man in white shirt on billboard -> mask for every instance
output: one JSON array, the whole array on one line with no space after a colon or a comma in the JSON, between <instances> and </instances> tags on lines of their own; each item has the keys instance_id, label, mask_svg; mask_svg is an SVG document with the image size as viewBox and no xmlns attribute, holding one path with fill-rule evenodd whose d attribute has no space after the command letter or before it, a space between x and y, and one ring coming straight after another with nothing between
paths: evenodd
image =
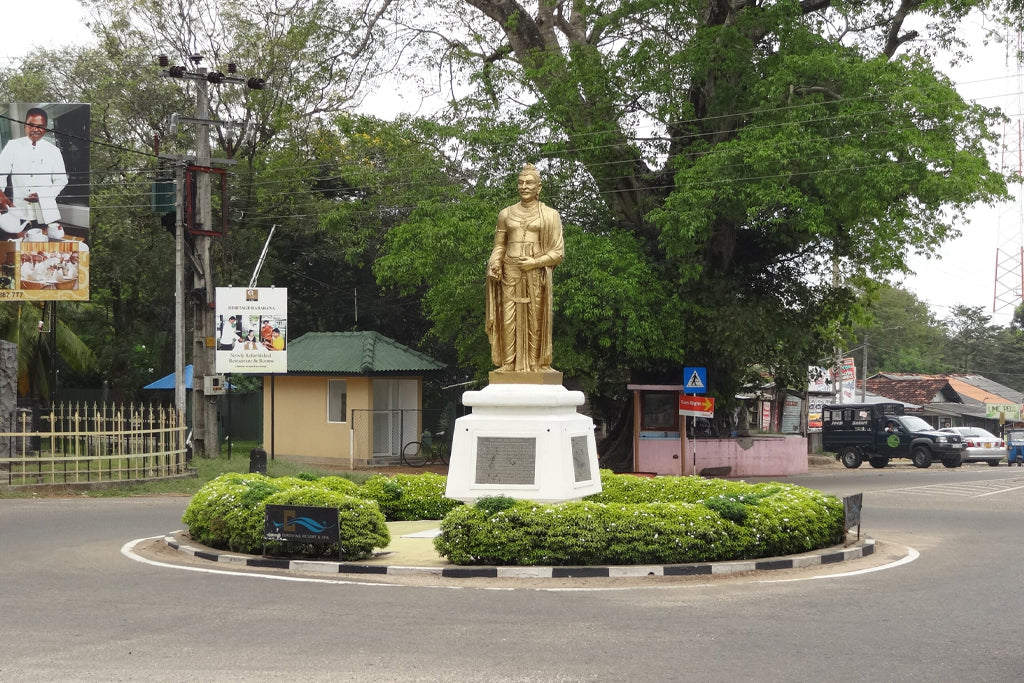
<instances>
[{"instance_id":1,"label":"man in white shirt on billboard","mask_svg":"<svg viewBox=\"0 0 1024 683\"><path fill-rule=\"evenodd\" d=\"M68 179L62 154L56 146L43 138L47 131L48 117L46 111L40 108L30 108L27 113L24 125L25 136L10 140L0 152L0 211L10 211L19 218L29 222L25 228L39 227L45 229L47 224L58 221L61 215L57 205L57 197L67 184ZM12 188L12 196L8 197L2 190L9 175Z\"/></svg>"}]
</instances>

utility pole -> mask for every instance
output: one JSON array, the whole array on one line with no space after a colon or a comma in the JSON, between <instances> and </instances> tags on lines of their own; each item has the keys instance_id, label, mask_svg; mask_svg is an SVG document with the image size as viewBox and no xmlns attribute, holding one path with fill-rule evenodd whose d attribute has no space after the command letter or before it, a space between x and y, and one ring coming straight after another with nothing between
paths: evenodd
<instances>
[{"instance_id":1,"label":"utility pole","mask_svg":"<svg viewBox=\"0 0 1024 683\"><path fill-rule=\"evenodd\" d=\"M180 298L176 288L176 374L175 401L184 409L184 354L179 355L184 346L184 276L185 246L184 233L186 229L193 235L188 254L192 272L193 337L192 342L193 383L192 425L193 451L201 457L216 457L219 453L218 418L218 395L206 395L206 378L215 375L217 333L214 313L216 291L210 254L211 236L223 235L224 225L214 225L212 208L211 175L213 162L224 165L234 162L226 159L211 159L210 125L236 125L231 122L220 122L209 119L209 84L243 84L256 91L264 87L264 80L256 78L243 79L236 76L234 64L229 64L227 74L201 67L202 55L194 54L189 59L194 63L192 72L184 66L171 66L166 55L158 57L163 76L193 80L196 85L196 109L194 118L174 115L171 128L173 132L180 121L196 124L195 165L184 163L176 175L177 191L178 217L176 224L176 275L181 291Z\"/></svg>"},{"instance_id":2,"label":"utility pole","mask_svg":"<svg viewBox=\"0 0 1024 683\"><path fill-rule=\"evenodd\" d=\"M184 314L185 298L184 283L185 235L184 212L184 163L178 163L175 167L175 313L175 401L175 406L179 416L185 416L187 403L185 389L184 331L185 327Z\"/></svg>"},{"instance_id":3,"label":"utility pole","mask_svg":"<svg viewBox=\"0 0 1024 683\"><path fill-rule=\"evenodd\" d=\"M868 335L865 333L863 345L863 379L861 395L861 402L866 404L866 387L868 376L867 372L868 372L867 366L868 360Z\"/></svg>"},{"instance_id":4,"label":"utility pole","mask_svg":"<svg viewBox=\"0 0 1024 683\"><path fill-rule=\"evenodd\" d=\"M194 244L197 268L193 268L193 291L195 299L193 307L193 450L202 457L213 457L219 455L218 416L218 397L205 395L205 377L215 374L215 355L217 337L213 312L215 292L210 254L210 236L203 234L196 234ZM197 64L197 74L202 77L196 80L197 91L196 122L196 166L210 168L209 115L208 71ZM196 224L204 231L211 230L210 181L208 173L199 173L194 177L195 187L193 210Z\"/></svg>"}]
</instances>

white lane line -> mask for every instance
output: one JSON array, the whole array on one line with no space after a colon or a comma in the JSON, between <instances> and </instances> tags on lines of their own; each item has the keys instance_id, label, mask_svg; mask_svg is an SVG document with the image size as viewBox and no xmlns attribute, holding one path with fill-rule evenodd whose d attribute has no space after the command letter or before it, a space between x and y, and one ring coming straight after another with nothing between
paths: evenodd
<instances>
[{"instance_id":1,"label":"white lane line","mask_svg":"<svg viewBox=\"0 0 1024 683\"><path fill-rule=\"evenodd\" d=\"M869 568L832 574L785 579L765 579L758 582L761 583L792 582L814 580L849 577L885 570L893 569L903 565L914 561L919 558L920 553L911 547L907 547L908 554L903 558L887 564Z\"/></svg>"},{"instance_id":2,"label":"white lane line","mask_svg":"<svg viewBox=\"0 0 1024 683\"><path fill-rule=\"evenodd\" d=\"M1024 489L1024 485L1001 490L997 490L982 494L975 497L983 497L996 494L1001 493L1023 489Z\"/></svg>"},{"instance_id":3,"label":"white lane line","mask_svg":"<svg viewBox=\"0 0 1024 683\"><path fill-rule=\"evenodd\" d=\"M192 567L161 562L142 557L135 552L135 546L146 541L161 540L165 537L161 536L137 539L122 546L121 553L130 559L153 566L212 574L271 579L298 582L345 585L407 587L402 584L336 579L322 579L247 572L229 571L210 568ZM422 588L442 588L504 591L525 590L556 592L586 592L615 591L711 587L719 584L701 582L684 586L677 585L585 587L539 587L535 586L513 587L478 586L415 586ZM920 555L915 549L907 547L908 555L888 564L861 570L824 575L783 579L761 579L755 583L795 582L822 579L850 577L895 568L918 559Z\"/></svg>"},{"instance_id":4,"label":"white lane line","mask_svg":"<svg viewBox=\"0 0 1024 683\"><path fill-rule=\"evenodd\" d=\"M286 581L333 584L367 585L372 586L398 586L398 584L337 579L324 579L266 574L251 572L230 571L212 568L194 567L173 564L156 561L143 557L135 552L135 547L141 543L153 540L162 540L164 536L155 536L155 537L136 539L125 544L121 549L122 554L135 561L153 566L212 574L246 577L274 579Z\"/></svg>"}]
</instances>

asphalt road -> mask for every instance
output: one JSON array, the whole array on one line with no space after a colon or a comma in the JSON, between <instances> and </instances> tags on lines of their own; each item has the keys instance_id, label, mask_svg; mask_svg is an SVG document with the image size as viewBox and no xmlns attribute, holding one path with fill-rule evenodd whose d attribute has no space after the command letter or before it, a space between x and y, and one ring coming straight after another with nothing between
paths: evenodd
<instances>
[{"instance_id":1,"label":"asphalt road","mask_svg":"<svg viewBox=\"0 0 1024 683\"><path fill-rule=\"evenodd\" d=\"M864 492L863 532L878 540L881 551L871 558L831 567L725 578L620 582L597 580L529 585L475 581L378 585L350 580L195 571L206 566L163 567L130 560L120 551L127 542L179 529L186 498L0 500L0 680L293 681L349 680L448 681L1014 681L1023 680L1024 469L978 467L827 470L785 480L837 494Z\"/></svg>"}]
</instances>

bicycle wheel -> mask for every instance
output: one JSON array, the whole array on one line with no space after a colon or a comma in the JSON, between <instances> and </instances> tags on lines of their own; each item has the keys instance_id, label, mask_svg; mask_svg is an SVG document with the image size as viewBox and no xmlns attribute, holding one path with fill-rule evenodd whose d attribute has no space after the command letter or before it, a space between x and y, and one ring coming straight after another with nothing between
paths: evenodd
<instances>
[{"instance_id":1,"label":"bicycle wheel","mask_svg":"<svg viewBox=\"0 0 1024 683\"><path fill-rule=\"evenodd\" d=\"M403 448L401 456L401 460L407 465L413 467L421 467L425 464L426 460L423 448L422 443L418 441L414 441L406 444Z\"/></svg>"},{"instance_id":2,"label":"bicycle wheel","mask_svg":"<svg viewBox=\"0 0 1024 683\"><path fill-rule=\"evenodd\" d=\"M433 457L439 460L446 466L449 464L449 458L448 445L445 443L439 443L435 445L433 452Z\"/></svg>"}]
</instances>

